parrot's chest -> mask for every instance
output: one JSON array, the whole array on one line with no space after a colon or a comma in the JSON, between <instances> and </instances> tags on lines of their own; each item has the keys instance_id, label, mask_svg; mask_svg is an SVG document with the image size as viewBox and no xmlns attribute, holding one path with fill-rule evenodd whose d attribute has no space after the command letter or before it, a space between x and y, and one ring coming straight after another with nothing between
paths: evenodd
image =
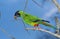
<instances>
[{"instance_id":1,"label":"parrot's chest","mask_svg":"<svg viewBox=\"0 0 60 39\"><path fill-rule=\"evenodd\" d=\"M25 16L22 18L26 21L31 21L35 18L33 18L29 16Z\"/></svg>"},{"instance_id":2,"label":"parrot's chest","mask_svg":"<svg viewBox=\"0 0 60 39\"><path fill-rule=\"evenodd\" d=\"M36 22L32 22L33 19L31 17L27 18L29 17L26 17L23 19L26 24L33 26L36 24L39 24Z\"/></svg>"}]
</instances>

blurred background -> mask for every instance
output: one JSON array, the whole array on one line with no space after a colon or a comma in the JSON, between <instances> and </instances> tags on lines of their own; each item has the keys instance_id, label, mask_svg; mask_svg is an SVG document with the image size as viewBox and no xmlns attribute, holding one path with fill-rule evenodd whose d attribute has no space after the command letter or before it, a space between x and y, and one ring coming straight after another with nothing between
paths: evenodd
<instances>
[{"instance_id":1,"label":"blurred background","mask_svg":"<svg viewBox=\"0 0 60 39\"><path fill-rule=\"evenodd\" d=\"M15 38L15 39L60 39L54 36L50 35L50 34L41 31L33 31L33 30L30 30L28 32L24 29L24 25L23 25L22 21L21 21L22 19L20 18L20 20L16 20L14 19L14 15L17 10L24 10L24 7L25 7L25 2L26 2L26 0L0 0L0 13L1 13L1 18L0 18L0 28L2 28L5 29L2 31L1 29L0 29L0 39L13 39L11 37L8 36L12 35L14 38L13 38L14 39ZM58 16L59 18L60 19L59 15L60 16L60 14L58 14L59 13L57 8L54 3L52 2L52 0L35 0L38 4L41 4L39 6L31 0L28 0L28 4L27 4L27 7L25 11L26 13L28 13L28 14L32 14L33 16L36 16L40 18L50 21L50 24L54 25L56 27L55 19L54 18L55 16ZM43 25L40 25L41 28L44 29L48 30L48 31L50 31L54 33L57 30L50 28ZM26 24L26 27L32 27ZM58 3L60 3L60 0L57 0ZM4 30L6 30L4 31ZM5 31L7 31L5 32ZM4 32L3 32L4 31ZM28 33L29 32L29 33ZM8 33L8 34L7 34Z\"/></svg>"}]
</instances>

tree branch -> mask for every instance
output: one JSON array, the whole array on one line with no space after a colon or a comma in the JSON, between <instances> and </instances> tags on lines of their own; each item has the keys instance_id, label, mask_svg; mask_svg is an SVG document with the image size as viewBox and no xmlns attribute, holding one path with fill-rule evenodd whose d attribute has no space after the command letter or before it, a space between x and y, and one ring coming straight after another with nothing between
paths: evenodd
<instances>
[{"instance_id":1,"label":"tree branch","mask_svg":"<svg viewBox=\"0 0 60 39\"><path fill-rule=\"evenodd\" d=\"M0 27L0 31L1 29L2 31L3 32L9 37L13 39L14 39L16 38L6 32L3 28Z\"/></svg>"},{"instance_id":2,"label":"tree branch","mask_svg":"<svg viewBox=\"0 0 60 39\"><path fill-rule=\"evenodd\" d=\"M41 4L40 4L34 0L32 0L37 6L41 7Z\"/></svg>"},{"instance_id":3,"label":"tree branch","mask_svg":"<svg viewBox=\"0 0 60 39\"><path fill-rule=\"evenodd\" d=\"M55 16L55 19L57 30L56 29L57 34L60 34L59 31L60 27L59 23L60 24L57 16Z\"/></svg>"},{"instance_id":4,"label":"tree branch","mask_svg":"<svg viewBox=\"0 0 60 39\"><path fill-rule=\"evenodd\" d=\"M60 38L60 35L56 34L46 30L39 28L34 29L36 28L26 28L26 30L36 30L46 32L50 34L59 38Z\"/></svg>"},{"instance_id":5,"label":"tree branch","mask_svg":"<svg viewBox=\"0 0 60 39\"><path fill-rule=\"evenodd\" d=\"M54 4L55 4L59 11L60 13L60 6L56 0L52 0Z\"/></svg>"}]
</instances>

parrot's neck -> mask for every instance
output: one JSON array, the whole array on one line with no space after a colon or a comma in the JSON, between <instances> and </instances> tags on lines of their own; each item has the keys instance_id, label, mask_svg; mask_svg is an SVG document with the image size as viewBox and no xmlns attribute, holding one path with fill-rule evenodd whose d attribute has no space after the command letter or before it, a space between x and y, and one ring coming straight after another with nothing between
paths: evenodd
<instances>
[{"instance_id":1,"label":"parrot's neck","mask_svg":"<svg viewBox=\"0 0 60 39\"><path fill-rule=\"evenodd\" d=\"M25 16L25 12L23 11L19 11L19 12L22 18L23 17Z\"/></svg>"},{"instance_id":2,"label":"parrot's neck","mask_svg":"<svg viewBox=\"0 0 60 39\"><path fill-rule=\"evenodd\" d=\"M19 11L20 14L22 18L24 18L26 13L23 11Z\"/></svg>"}]
</instances>

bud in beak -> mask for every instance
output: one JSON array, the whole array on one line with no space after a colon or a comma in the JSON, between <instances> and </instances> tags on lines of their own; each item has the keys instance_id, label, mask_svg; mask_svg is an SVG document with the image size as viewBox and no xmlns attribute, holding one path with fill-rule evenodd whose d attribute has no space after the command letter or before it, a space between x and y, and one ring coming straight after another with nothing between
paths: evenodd
<instances>
[{"instance_id":1,"label":"bud in beak","mask_svg":"<svg viewBox=\"0 0 60 39\"><path fill-rule=\"evenodd\" d=\"M14 19L17 20L17 16L14 16Z\"/></svg>"}]
</instances>

